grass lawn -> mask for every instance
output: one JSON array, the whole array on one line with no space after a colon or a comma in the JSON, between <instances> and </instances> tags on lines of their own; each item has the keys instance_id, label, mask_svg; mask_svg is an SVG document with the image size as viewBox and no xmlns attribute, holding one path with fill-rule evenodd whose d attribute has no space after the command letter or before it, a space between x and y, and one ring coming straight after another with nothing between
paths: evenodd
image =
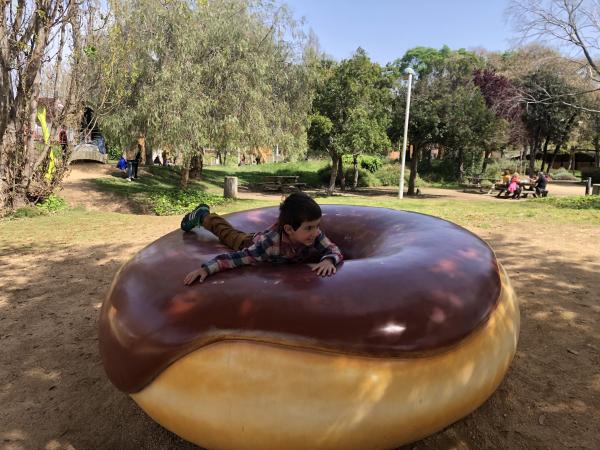
<instances>
[{"instance_id":1,"label":"grass lawn","mask_svg":"<svg viewBox=\"0 0 600 450\"><path fill-rule=\"evenodd\" d=\"M224 175L238 175L241 186L252 186L260 182L266 174L298 174L302 182L312 185L320 184L316 177L316 171L325 165L326 161L305 162L281 164L268 164L237 167L209 166L204 169L201 180L191 180L189 189L183 192L178 189L179 172L176 168L155 166L145 168L146 173L135 182L128 182L118 173L112 176L90 180L98 190L116 194L134 202L147 216L87 211L79 208L62 210L52 214L20 219L6 219L0 222L0 242L18 241L55 242L76 242L102 239L112 241L119 241L119 230L132 229L142 222L150 224L159 218L152 214L172 216L171 221L175 224L181 215L203 201L211 205L214 211L222 214L230 212L279 204L280 197L275 195L267 199L255 200L248 199L228 200L222 198ZM516 230L522 234L532 227L544 228L547 224L600 225L600 197L554 198L529 200L516 202L505 201L493 202L481 200L407 198L400 200L392 196L375 196L347 194L336 194L332 196L316 196L317 201L322 204L341 204L373 206L412 211L438 216L466 227L509 229Z\"/></svg>"}]
</instances>

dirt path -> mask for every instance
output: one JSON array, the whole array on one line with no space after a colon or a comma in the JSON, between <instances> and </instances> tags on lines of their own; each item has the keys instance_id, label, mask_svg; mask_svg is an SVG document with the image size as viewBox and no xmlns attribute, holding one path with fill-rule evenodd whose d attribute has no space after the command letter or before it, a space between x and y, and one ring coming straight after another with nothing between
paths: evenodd
<instances>
[{"instance_id":1,"label":"dirt path","mask_svg":"<svg viewBox=\"0 0 600 450\"><path fill-rule=\"evenodd\" d=\"M195 447L162 428L146 416L129 397L116 390L106 379L98 353L97 324L100 305L118 268L143 246L178 226L179 217L136 216L113 214L111 220L118 222L119 236L136 237L123 241L95 230L106 225L92 216L78 223L80 231L97 237L78 243L45 243L0 239L0 436L0 449L191 449ZM431 437L408 446L404 450L463 449L600 449L600 235L600 225L579 226L575 233L570 225L549 223L542 229L534 226L525 234L515 234L502 223L494 223L487 229L471 229L489 242L508 271L521 303L522 325L518 352L506 378L495 394L471 415ZM65 190L70 201L95 201L94 193L76 190L77 183L86 179L74 171Z\"/></svg>"},{"instance_id":2,"label":"dirt path","mask_svg":"<svg viewBox=\"0 0 600 450\"><path fill-rule=\"evenodd\" d=\"M69 205L73 207L80 206L92 211L103 211L129 213L130 209L126 202L119 196L113 193L107 192L99 192L89 180L96 178L109 177L121 171L109 164L104 164L93 162L79 162L71 164L70 172L63 185L59 195L65 199Z\"/></svg>"}]
</instances>

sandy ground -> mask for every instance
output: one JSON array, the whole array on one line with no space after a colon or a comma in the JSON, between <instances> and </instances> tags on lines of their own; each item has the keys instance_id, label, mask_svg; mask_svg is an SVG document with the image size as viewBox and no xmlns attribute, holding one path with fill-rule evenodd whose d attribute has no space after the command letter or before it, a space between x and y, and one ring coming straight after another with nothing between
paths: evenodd
<instances>
[{"instance_id":1,"label":"sandy ground","mask_svg":"<svg viewBox=\"0 0 600 450\"><path fill-rule=\"evenodd\" d=\"M91 240L77 244L67 242L42 249L21 243L1 247L0 259L0 449L191 449L195 447L167 431L147 417L128 396L116 390L106 379L98 353L97 322L100 305L118 268L142 247L178 226L178 217L137 216L136 227L124 228L122 233L137 233L129 246ZM521 303L522 326L518 351L506 378L493 396L471 415L430 437L403 449L600 449L600 231L600 226L582 226L575 230L567 225L549 223L543 228L533 227L525 233L513 233L498 224L486 229L471 229L490 243L509 273ZM81 187L87 174L73 171L63 193L68 200L97 208L115 211L115 199L98 202L99 194ZM93 228L96 224L87 221L80 226Z\"/></svg>"}]
</instances>

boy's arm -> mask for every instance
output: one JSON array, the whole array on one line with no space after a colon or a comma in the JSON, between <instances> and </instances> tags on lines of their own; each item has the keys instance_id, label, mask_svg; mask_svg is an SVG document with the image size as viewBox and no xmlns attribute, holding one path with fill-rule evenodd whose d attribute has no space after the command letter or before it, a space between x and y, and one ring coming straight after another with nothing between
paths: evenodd
<instances>
[{"instance_id":1,"label":"boy's arm","mask_svg":"<svg viewBox=\"0 0 600 450\"><path fill-rule=\"evenodd\" d=\"M272 252L273 246L273 241L267 236L263 236L260 240L249 247L238 251L219 255L203 264L202 266L206 271L208 276L221 271L257 263L267 261Z\"/></svg>"},{"instance_id":2,"label":"boy's arm","mask_svg":"<svg viewBox=\"0 0 600 450\"><path fill-rule=\"evenodd\" d=\"M315 245L316 249L322 252L323 256L321 257L321 261L327 259L331 259L334 265L338 265L343 259L343 256L338 246L328 239L322 231L315 241Z\"/></svg>"}]
</instances>

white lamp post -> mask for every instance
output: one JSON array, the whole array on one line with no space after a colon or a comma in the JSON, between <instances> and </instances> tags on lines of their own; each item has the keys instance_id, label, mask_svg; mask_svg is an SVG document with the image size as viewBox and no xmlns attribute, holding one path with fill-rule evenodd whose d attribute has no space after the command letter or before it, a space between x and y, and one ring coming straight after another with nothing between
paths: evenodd
<instances>
[{"instance_id":1,"label":"white lamp post","mask_svg":"<svg viewBox=\"0 0 600 450\"><path fill-rule=\"evenodd\" d=\"M409 120L409 116L411 93L412 79L415 74L414 69L408 68L403 72L408 75L408 85L406 105L405 119L403 140L403 144L401 160L400 185L399 183L399 199L403 199L404 180L405 162L406 157L407 135L408 126Z\"/></svg>"}]
</instances>

